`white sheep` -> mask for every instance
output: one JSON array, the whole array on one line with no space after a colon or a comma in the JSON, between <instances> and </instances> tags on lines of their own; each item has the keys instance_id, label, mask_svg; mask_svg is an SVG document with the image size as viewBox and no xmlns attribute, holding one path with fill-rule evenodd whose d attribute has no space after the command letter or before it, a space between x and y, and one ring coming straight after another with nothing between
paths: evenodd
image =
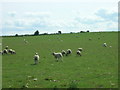
<instances>
[{"instance_id":1,"label":"white sheep","mask_svg":"<svg viewBox=\"0 0 120 90\"><path fill-rule=\"evenodd\" d=\"M12 54L12 49L9 49L8 52Z\"/></svg>"},{"instance_id":2,"label":"white sheep","mask_svg":"<svg viewBox=\"0 0 120 90\"><path fill-rule=\"evenodd\" d=\"M29 42L25 39L24 38L24 43L28 44L27 43Z\"/></svg>"},{"instance_id":3,"label":"white sheep","mask_svg":"<svg viewBox=\"0 0 120 90\"><path fill-rule=\"evenodd\" d=\"M61 52L63 56L67 54L66 53L63 49Z\"/></svg>"},{"instance_id":4,"label":"white sheep","mask_svg":"<svg viewBox=\"0 0 120 90\"><path fill-rule=\"evenodd\" d=\"M57 62L60 58L62 60L60 61L64 61L62 59L63 56L62 53L57 53L53 52L52 55L56 58Z\"/></svg>"},{"instance_id":5,"label":"white sheep","mask_svg":"<svg viewBox=\"0 0 120 90\"><path fill-rule=\"evenodd\" d=\"M78 48L79 51L83 51L83 48Z\"/></svg>"},{"instance_id":6,"label":"white sheep","mask_svg":"<svg viewBox=\"0 0 120 90\"><path fill-rule=\"evenodd\" d=\"M108 46L111 48L112 48L112 46Z\"/></svg>"},{"instance_id":7,"label":"white sheep","mask_svg":"<svg viewBox=\"0 0 120 90\"><path fill-rule=\"evenodd\" d=\"M72 50L70 49L68 49L66 53L66 56L70 55L71 53L72 55Z\"/></svg>"},{"instance_id":8,"label":"white sheep","mask_svg":"<svg viewBox=\"0 0 120 90\"><path fill-rule=\"evenodd\" d=\"M25 41L25 43L28 43L28 41Z\"/></svg>"},{"instance_id":9,"label":"white sheep","mask_svg":"<svg viewBox=\"0 0 120 90\"><path fill-rule=\"evenodd\" d=\"M10 49L7 51L11 54L16 54L15 50Z\"/></svg>"},{"instance_id":10,"label":"white sheep","mask_svg":"<svg viewBox=\"0 0 120 90\"><path fill-rule=\"evenodd\" d=\"M102 44L104 45L102 46L107 47L107 44L105 43Z\"/></svg>"},{"instance_id":11,"label":"white sheep","mask_svg":"<svg viewBox=\"0 0 120 90\"><path fill-rule=\"evenodd\" d=\"M8 54L8 50L6 49L4 49L2 53L3 54Z\"/></svg>"},{"instance_id":12,"label":"white sheep","mask_svg":"<svg viewBox=\"0 0 120 90\"><path fill-rule=\"evenodd\" d=\"M12 54L16 54L15 50L12 50Z\"/></svg>"},{"instance_id":13,"label":"white sheep","mask_svg":"<svg viewBox=\"0 0 120 90\"><path fill-rule=\"evenodd\" d=\"M24 43L26 41L24 38Z\"/></svg>"},{"instance_id":14,"label":"white sheep","mask_svg":"<svg viewBox=\"0 0 120 90\"><path fill-rule=\"evenodd\" d=\"M36 64L40 63L39 62L39 57L38 53L35 53L34 58L35 65Z\"/></svg>"},{"instance_id":15,"label":"white sheep","mask_svg":"<svg viewBox=\"0 0 120 90\"><path fill-rule=\"evenodd\" d=\"M76 54L81 56L81 51L77 50Z\"/></svg>"}]
</instances>

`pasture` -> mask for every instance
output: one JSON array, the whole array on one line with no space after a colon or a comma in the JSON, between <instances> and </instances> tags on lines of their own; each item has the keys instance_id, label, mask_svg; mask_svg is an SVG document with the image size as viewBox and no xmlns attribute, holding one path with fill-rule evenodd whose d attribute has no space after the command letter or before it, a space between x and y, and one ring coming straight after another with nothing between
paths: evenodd
<instances>
[{"instance_id":1,"label":"pasture","mask_svg":"<svg viewBox=\"0 0 120 90\"><path fill-rule=\"evenodd\" d=\"M91 32L89 33L78 33L72 34L50 35L33 36L13 37L3 37L2 41L3 45L2 46L3 48L8 45L10 49L11 48L15 50L17 54L13 55L10 54L2 56L2 87L5 88L21 88L25 85L27 84L28 88L68 88L72 87L79 88L117 88L118 86L118 32ZM55 58L53 57L52 52L61 52L61 50L66 50L70 48L73 51L72 55L63 57L63 62L59 61L60 62L56 62ZM33 65L34 63L33 57L35 54L36 51L40 56L40 63L37 65ZM83 48L82 55L83 56L78 56L77 57L76 52L78 48ZM106 47L102 46L104 42L106 42L108 46ZM29 42L28 43L24 43L24 39L25 39ZM109 45L110 46L112 46L110 49ZM91 40L88 39L91 38ZM38 80L33 80L36 79Z\"/></svg>"}]
</instances>

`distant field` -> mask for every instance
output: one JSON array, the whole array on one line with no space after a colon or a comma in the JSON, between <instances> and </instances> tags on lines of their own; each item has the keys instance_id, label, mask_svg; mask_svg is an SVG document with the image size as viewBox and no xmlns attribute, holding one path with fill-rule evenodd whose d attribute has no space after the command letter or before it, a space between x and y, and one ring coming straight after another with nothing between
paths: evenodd
<instances>
[{"instance_id":1,"label":"distant field","mask_svg":"<svg viewBox=\"0 0 120 90\"><path fill-rule=\"evenodd\" d=\"M17 55L3 55L2 64L2 79L3 77L2 86L4 88L20 88L28 83L28 88L68 88L72 87L83 88L117 88L118 86L118 33L116 32L100 32L102 33L96 32L98 33L84 33L53 35L32 36L16 37L3 37L3 48L8 45L12 49L16 50ZM62 50L66 50L69 48L73 51L72 55L67 57L63 57L64 62L56 62L54 57L50 54L53 52L59 52ZM33 57L36 51L40 56L40 63L37 65L31 65L34 63L33 58ZM84 48L83 49L82 55L81 57L76 55L77 48L79 48L80 47ZM104 47L102 45L105 41L109 47ZM25 38L29 43L27 44L23 43ZM33 78L37 78L37 81L33 81ZM90 41L89 38L93 38ZM111 49L109 46L113 46L112 47ZM28 76L33 76L31 77Z\"/></svg>"}]
</instances>

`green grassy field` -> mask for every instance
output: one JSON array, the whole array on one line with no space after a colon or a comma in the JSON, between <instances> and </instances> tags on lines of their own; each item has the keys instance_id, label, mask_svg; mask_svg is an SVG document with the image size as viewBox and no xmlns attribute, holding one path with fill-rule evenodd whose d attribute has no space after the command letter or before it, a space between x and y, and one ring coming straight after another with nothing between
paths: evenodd
<instances>
[{"instance_id":1,"label":"green grassy field","mask_svg":"<svg viewBox=\"0 0 120 90\"><path fill-rule=\"evenodd\" d=\"M28 83L28 87L31 88L55 88L53 87L62 88L68 88L72 87L83 88L117 88L118 86L118 33L116 32L104 32L98 33L100 32L96 33L84 33L53 35L32 36L16 37L3 37L3 48L8 45L10 49L11 48L15 50L17 54L15 55L3 55L2 64L2 87L5 88L20 88ZM55 58L50 54L53 52L59 52L62 50L66 50L69 48L72 50L73 54L67 57L63 57L63 62L59 61L60 62L56 62ZM33 56L37 51L40 56L40 63L37 65L31 65L34 64ZM83 47L82 55L81 57L76 55L77 48L80 48L78 47ZM108 47L103 47L102 45L105 41L107 43ZM29 43L27 44L23 43L25 38ZM33 78L37 78L37 81L34 81ZM89 38L93 38L90 41ZM110 46L112 46L112 48L109 47Z\"/></svg>"}]
</instances>

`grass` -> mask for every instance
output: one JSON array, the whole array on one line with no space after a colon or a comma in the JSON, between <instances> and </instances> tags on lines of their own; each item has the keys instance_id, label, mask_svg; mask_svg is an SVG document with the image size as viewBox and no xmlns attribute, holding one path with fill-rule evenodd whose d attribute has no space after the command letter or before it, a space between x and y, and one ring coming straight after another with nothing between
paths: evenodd
<instances>
[{"instance_id":1,"label":"grass","mask_svg":"<svg viewBox=\"0 0 120 90\"><path fill-rule=\"evenodd\" d=\"M27 83L29 88L52 88L56 87L61 88L68 88L72 87L83 88L117 88L118 86L118 33L116 32L106 32L102 33L97 32L99 33L87 33L71 34L51 35L35 36L13 37L4 37L3 40L3 48L8 45L12 49L16 50L17 55L3 55L2 65L2 79L3 77L2 86L4 88L20 88ZM73 52L71 56L65 57L63 58L64 62L56 62L54 57L50 54L53 52L59 52L62 50L67 50L69 47ZM36 51L40 56L40 63L37 65L31 65L34 63L33 58L33 57ZM84 48L83 49L82 56L80 57L76 55L76 49L80 47ZM29 81L27 76L31 76L38 79L37 81L33 81L32 77ZM105 49L102 45L105 41L108 45ZM28 40L29 43L27 44L24 43L24 39ZM93 38L90 41L89 38ZM112 46L112 48L108 47L110 46Z\"/></svg>"}]
</instances>

